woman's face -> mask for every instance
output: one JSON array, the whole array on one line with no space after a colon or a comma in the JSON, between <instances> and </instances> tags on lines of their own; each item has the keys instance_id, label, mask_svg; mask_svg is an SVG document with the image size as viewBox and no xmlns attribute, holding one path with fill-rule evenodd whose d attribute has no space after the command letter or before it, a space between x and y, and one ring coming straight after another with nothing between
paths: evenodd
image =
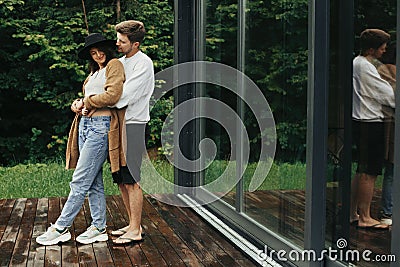
<instances>
[{"instance_id":1,"label":"woman's face","mask_svg":"<svg viewBox=\"0 0 400 267\"><path fill-rule=\"evenodd\" d=\"M99 64L100 68L102 68L106 60L106 56L104 52L95 47L92 47L89 52L92 58L95 62Z\"/></svg>"}]
</instances>

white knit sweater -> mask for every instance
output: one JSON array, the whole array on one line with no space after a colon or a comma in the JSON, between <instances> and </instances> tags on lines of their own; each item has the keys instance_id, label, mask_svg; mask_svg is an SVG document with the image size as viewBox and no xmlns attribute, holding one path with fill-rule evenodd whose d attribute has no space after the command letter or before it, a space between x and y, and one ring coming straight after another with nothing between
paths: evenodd
<instances>
[{"instance_id":1,"label":"white knit sweater","mask_svg":"<svg viewBox=\"0 0 400 267\"><path fill-rule=\"evenodd\" d=\"M131 57L127 58L124 56L119 59L124 66L126 79L124 83L122 96L116 105L117 108L121 108L127 106L125 117L127 124L138 123L147 123L150 119L150 112L149 108L151 96L153 92L155 83L154 76L153 62L149 57L140 51Z\"/></svg>"},{"instance_id":2,"label":"white knit sweater","mask_svg":"<svg viewBox=\"0 0 400 267\"><path fill-rule=\"evenodd\" d=\"M388 82L381 78L375 66L367 60L367 58L363 56L357 56L353 61L353 103L352 116L354 120L373 122L380 122L384 120L383 106L389 106L393 108L395 107L395 99L393 90L391 86Z\"/></svg>"}]
</instances>

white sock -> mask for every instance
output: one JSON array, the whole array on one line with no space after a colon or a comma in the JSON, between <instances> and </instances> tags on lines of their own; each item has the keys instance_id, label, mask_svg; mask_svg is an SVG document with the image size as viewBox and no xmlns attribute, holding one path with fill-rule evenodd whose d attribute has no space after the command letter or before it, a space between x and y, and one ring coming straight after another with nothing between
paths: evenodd
<instances>
[{"instance_id":1,"label":"white sock","mask_svg":"<svg viewBox=\"0 0 400 267\"><path fill-rule=\"evenodd\" d=\"M65 229L65 227L62 227L55 223L54 226L56 229L60 231Z\"/></svg>"}]
</instances>

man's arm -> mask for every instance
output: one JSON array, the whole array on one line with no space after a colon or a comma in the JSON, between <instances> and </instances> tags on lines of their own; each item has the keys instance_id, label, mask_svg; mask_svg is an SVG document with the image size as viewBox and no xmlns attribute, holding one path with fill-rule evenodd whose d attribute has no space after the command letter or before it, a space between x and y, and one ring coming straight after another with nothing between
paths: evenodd
<instances>
[{"instance_id":1,"label":"man's arm","mask_svg":"<svg viewBox=\"0 0 400 267\"><path fill-rule=\"evenodd\" d=\"M146 85L150 82L154 83L154 72L151 63L147 62L138 62L133 70L128 70L126 80L124 84L124 89L121 98L115 106L118 108L122 108L133 104L143 97L149 93L148 90L149 86Z\"/></svg>"},{"instance_id":2,"label":"man's arm","mask_svg":"<svg viewBox=\"0 0 400 267\"><path fill-rule=\"evenodd\" d=\"M84 104L86 108L90 110L94 108L102 108L115 105L119 100L122 94L123 88L123 84L125 80L125 74L123 66L121 62L117 59L113 59L106 65L106 82L104 86L105 92L101 94L93 95L84 98Z\"/></svg>"},{"instance_id":3,"label":"man's arm","mask_svg":"<svg viewBox=\"0 0 400 267\"><path fill-rule=\"evenodd\" d=\"M379 103L383 105L389 106L393 108L395 107L395 101L394 92L390 84L385 80L381 78L376 68L371 65L371 67L367 68L364 73L362 77L362 82L367 83L363 90L362 95L375 99Z\"/></svg>"}]
</instances>

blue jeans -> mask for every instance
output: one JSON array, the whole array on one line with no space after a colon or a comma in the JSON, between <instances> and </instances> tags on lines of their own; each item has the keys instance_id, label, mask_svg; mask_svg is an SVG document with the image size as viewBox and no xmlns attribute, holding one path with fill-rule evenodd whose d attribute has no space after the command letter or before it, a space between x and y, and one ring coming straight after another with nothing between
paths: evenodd
<instances>
[{"instance_id":1,"label":"blue jeans","mask_svg":"<svg viewBox=\"0 0 400 267\"><path fill-rule=\"evenodd\" d=\"M88 195L89 204L92 218L92 224L99 229L106 228L106 205L102 172L103 165L108 155L108 133L110 126L110 116L98 116L92 118L82 117L79 126L79 149L80 153L76 168L73 174L70 184L70 193L56 224L61 227L67 227L71 226L74 219L80 210L84 202L86 195Z\"/></svg>"},{"instance_id":2,"label":"blue jeans","mask_svg":"<svg viewBox=\"0 0 400 267\"><path fill-rule=\"evenodd\" d=\"M386 164L385 162L385 168L382 186L382 209L384 213L388 215L392 215L392 208L393 204L392 199L392 193L393 173L394 164L392 163L387 162Z\"/></svg>"}]
</instances>

